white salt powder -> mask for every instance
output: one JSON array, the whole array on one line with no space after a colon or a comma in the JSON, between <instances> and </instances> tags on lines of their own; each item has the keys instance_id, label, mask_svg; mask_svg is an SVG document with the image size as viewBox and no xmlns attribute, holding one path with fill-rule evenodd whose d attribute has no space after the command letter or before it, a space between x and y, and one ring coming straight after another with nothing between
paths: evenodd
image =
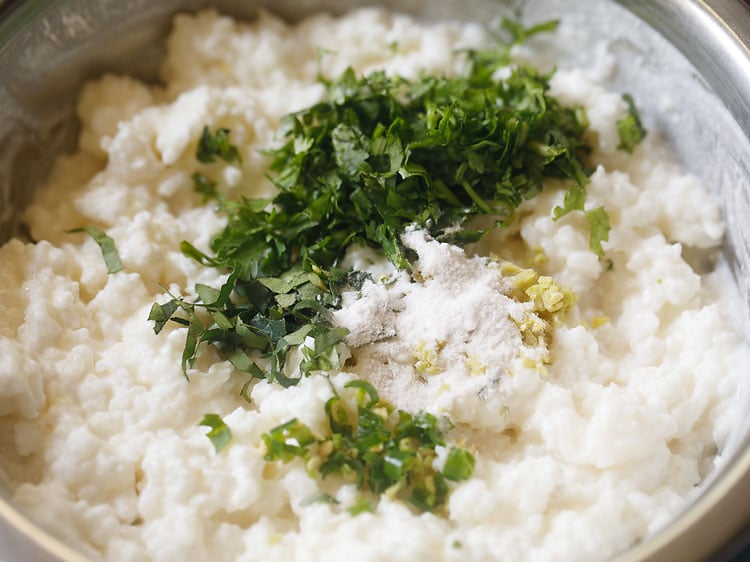
<instances>
[{"instance_id":1,"label":"white salt powder","mask_svg":"<svg viewBox=\"0 0 750 562\"><path fill-rule=\"evenodd\" d=\"M523 370L534 370L548 352L543 342L534 346L526 345L519 325L533 315L531 303L522 303L506 295L514 288L502 274L499 265L484 257L468 257L461 248L433 240L422 230L410 230L401 237L404 245L418 253L413 274L392 270L388 278L366 282L361 292L345 293L343 308L335 313L335 323L350 330L347 340L357 365L351 370L370 382L393 404L408 411L424 410L440 414L447 414L456 422L470 424L475 427L502 428L504 421L503 381ZM384 266L379 262L376 269L382 272Z\"/></svg>"}]
</instances>

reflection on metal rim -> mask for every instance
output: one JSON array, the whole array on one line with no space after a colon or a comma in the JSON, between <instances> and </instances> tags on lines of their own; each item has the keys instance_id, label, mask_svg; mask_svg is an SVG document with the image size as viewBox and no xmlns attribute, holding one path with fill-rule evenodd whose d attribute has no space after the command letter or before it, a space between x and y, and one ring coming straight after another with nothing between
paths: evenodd
<instances>
[{"instance_id":1,"label":"reflection on metal rim","mask_svg":"<svg viewBox=\"0 0 750 562\"><path fill-rule=\"evenodd\" d=\"M750 137L750 10L747 2L721 0L699 1L675 0L668 2L654 2L650 0L615 0L637 15L672 43L695 67L707 80L743 129L746 136ZM728 542L745 526L750 525L750 506L747 499L750 495L750 437L746 437L735 456L721 474L686 512L658 534L619 557L617 562L675 560L700 560L709 557L717 546Z\"/></svg>"}]
</instances>

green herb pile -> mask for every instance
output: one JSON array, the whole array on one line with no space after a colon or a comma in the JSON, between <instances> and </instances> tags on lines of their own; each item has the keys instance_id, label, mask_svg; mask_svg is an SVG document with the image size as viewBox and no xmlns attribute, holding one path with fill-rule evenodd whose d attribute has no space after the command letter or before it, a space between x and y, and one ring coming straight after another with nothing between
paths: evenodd
<instances>
[{"instance_id":1,"label":"green herb pile","mask_svg":"<svg viewBox=\"0 0 750 562\"><path fill-rule=\"evenodd\" d=\"M313 471L324 477L334 475L354 481L359 489L403 499L423 511L431 511L441 507L449 496L446 480L459 481L468 478L472 473L475 461L470 452L454 447L449 448L442 472L432 467L436 456L435 447L445 445L437 418L428 413L419 413L413 416L402 410L394 411L391 405L381 400L373 387L364 381L352 381L345 386L358 389L356 414L351 411L346 403L336 394L324 405L331 433L323 437L317 436L305 425L295 418L275 428L262 436L266 449L265 460L287 462L301 457ZM319 496L318 500L335 502L331 496ZM356 510L369 509L365 503L357 504Z\"/></svg>"},{"instance_id":2,"label":"green herb pile","mask_svg":"<svg viewBox=\"0 0 750 562\"><path fill-rule=\"evenodd\" d=\"M356 244L378 248L396 267L409 269L411 257L399 240L410 224L425 229L438 240L459 243L476 242L486 231L464 228L467 220L480 214L493 218L495 228L510 224L520 203L540 193L545 178L567 179L564 203L553 211L557 219L573 211L583 211L590 228L590 248L601 257L610 229L604 208L584 210L588 177L584 159L589 150L583 139L588 123L582 107L564 107L548 94L550 76L526 66L509 66L510 46L534 33L554 29L554 22L526 30L506 22L514 41L496 49L466 51L466 73L456 77L424 76L412 81L378 72L360 77L349 69L336 80L323 80L329 92L324 101L283 119L279 147L268 152L277 195L272 199L230 201L220 195L215 181L199 171L192 175L196 190L227 213L227 226L213 238L209 255L183 241L182 253L229 276L221 287L195 286L195 301L174 294L165 304L154 304L149 317L157 334L171 321L188 327L181 364L186 377L205 344L214 345L237 369L249 375L243 396L253 379L267 379L289 387L311 372L340 369L338 349L347 331L333 327L331 310L339 306L341 291L360 287L366 275L338 268L347 247ZM359 405L356 417L346 416L337 396L325 405L332 433L321 440L295 419L264 435L268 460L321 457L320 475L354 475L359 488L379 493L395 489L423 510L443 504L447 493L446 480L458 480L469 475L474 461L466 451L452 449L443 474L430 469L435 446L444 442L432 416L398 412L395 426L377 412L379 402L374 390L365 389L370 400ZM241 163L240 151L230 142L230 130L205 128L195 155L200 162ZM630 114L618 124L623 148L630 151L645 134L629 99ZM298 369L288 369L287 355L297 348L303 357ZM214 418L204 420L223 440L226 434ZM497 79L499 68L510 68L507 78Z\"/></svg>"}]
</instances>

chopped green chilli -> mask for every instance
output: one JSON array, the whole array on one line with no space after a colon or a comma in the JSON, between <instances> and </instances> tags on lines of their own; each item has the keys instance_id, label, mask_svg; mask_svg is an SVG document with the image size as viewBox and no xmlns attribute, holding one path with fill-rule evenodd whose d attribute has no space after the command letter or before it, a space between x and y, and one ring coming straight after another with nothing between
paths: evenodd
<instances>
[{"instance_id":1,"label":"chopped green chilli","mask_svg":"<svg viewBox=\"0 0 750 562\"><path fill-rule=\"evenodd\" d=\"M446 478L453 481L459 481L468 479L473 471L475 460L467 451L453 447L450 450L445 465L443 473Z\"/></svg>"},{"instance_id":2,"label":"chopped green chilli","mask_svg":"<svg viewBox=\"0 0 750 562\"><path fill-rule=\"evenodd\" d=\"M359 380L348 383L345 388L357 388L356 407L335 394L325 405L329 431L320 437L296 418L276 427L262 436L266 451L265 460L288 463L296 458L304 460L312 474L323 478L335 476L355 483L361 491L403 499L423 511L431 511L444 505L449 492L447 480L458 481L469 479L476 461L468 451L454 447L449 448L443 471L435 470L436 447L445 445L441 423L434 415L423 412L413 415L402 410L394 410L393 406L381 400L376 390L368 383ZM348 511L353 514L372 510L371 504L365 497ZM323 495L315 500L332 503L333 498Z\"/></svg>"},{"instance_id":3,"label":"chopped green chilli","mask_svg":"<svg viewBox=\"0 0 750 562\"><path fill-rule=\"evenodd\" d=\"M216 414L205 414L199 425L209 427L210 431L206 434L214 446L216 453L221 452L230 442L232 438L232 434L230 429L222 419L221 417Z\"/></svg>"},{"instance_id":4,"label":"chopped green chilli","mask_svg":"<svg viewBox=\"0 0 750 562\"><path fill-rule=\"evenodd\" d=\"M103 258L109 274L113 274L122 271L123 267L113 239L103 231L94 227L85 227L70 230L67 232L75 233L85 232L98 244L101 250Z\"/></svg>"}]
</instances>

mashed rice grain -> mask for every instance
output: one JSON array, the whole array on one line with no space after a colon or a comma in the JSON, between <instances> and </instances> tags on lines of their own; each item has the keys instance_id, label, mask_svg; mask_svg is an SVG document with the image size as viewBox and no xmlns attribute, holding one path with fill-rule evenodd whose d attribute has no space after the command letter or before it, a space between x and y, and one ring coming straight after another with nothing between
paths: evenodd
<instances>
[{"instance_id":1,"label":"mashed rice grain","mask_svg":"<svg viewBox=\"0 0 750 562\"><path fill-rule=\"evenodd\" d=\"M450 319L463 329L443 336L447 311L434 299L464 299L476 285L444 285L419 296L406 279L389 285L376 280L398 274L382 259L360 248L346 259L377 274L363 296L348 294L337 322L350 328L349 344L359 366L330 375L336 389L355 377L367 377L399 407L447 413L458 423L451 437L472 445L477 460L473 478L454 486L445 518L382 497L373 512L352 516L344 509L357 501L356 487L309 478L302 463L266 464L260 435L294 416L315 429L326 423L323 405L332 393L327 378L313 375L291 389L257 381L248 405L237 393L244 379L214 351L206 351L185 381L179 369L185 330L174 326L157 337L147 319L152 302L163 299L163 286L180 295L198 283L217 284L221 276L179 253L182 239L204 250L224 219L193 192L194 149L204 125L229 128L242 156L242 166L214 163L207 167L226 196L267 196L272 190L261 149L270 146L281 116L319 101L325 90L317 81L319 48L324 73L334 77L350 65L360 74L380 69L412 78L420 71L451 74L460 67L456 49L486 41L479 25L420 25L406 17L368 8L337 19L321 15L291 27L267 14L249 25L209 12L176 17L163 70L164 86L150 86L126 77L107 75L86 85L78 107L82 128L78 152L60 157L52 175L24 215L35 244L13 240L0 249L0 471L17 504L42 526L94 559L174 561L235 560L595 560L617 553L668 522L696 495L730 432L737 386L747 364L745 345L728 318L734 290L726 275L696 272L683 257L688 249L709 255L721 242L723 228L718 208L699 181L682 173L654 132L630 156L617 149L616 122L626 111L619 95L603 91L584 70L559 70L552 81L553 94L567 104L583 104L591 122L592 161L598 164L588 188L590 204L608 209L612 228L605 250L613 270L590 251L586 219L574 213L553 221L552 212L564 193L554 182L520 209L518 222L463 251L409 233L424 268L431 259L448 270L486 266L489 254L533 267L581 297L547 341L551 364L532 354L505 365L502 345L475 316L454 306ZM108 276L95 242L67 230L95 225L114 237L125 271ZM232 445L217 455L198 423L205 412L219 413L233 432ZM421 344L422 367L443 354L454 370L423 388L416 383L414 349ZM341 505L299 503L322 488L335 496ZM391 383L375 363L385 361L410 382ZM392 343L404 326L423 326L423 343L412 332ZM482 377L495 377L485 393Z\"/></svg>"}]
</instances>

